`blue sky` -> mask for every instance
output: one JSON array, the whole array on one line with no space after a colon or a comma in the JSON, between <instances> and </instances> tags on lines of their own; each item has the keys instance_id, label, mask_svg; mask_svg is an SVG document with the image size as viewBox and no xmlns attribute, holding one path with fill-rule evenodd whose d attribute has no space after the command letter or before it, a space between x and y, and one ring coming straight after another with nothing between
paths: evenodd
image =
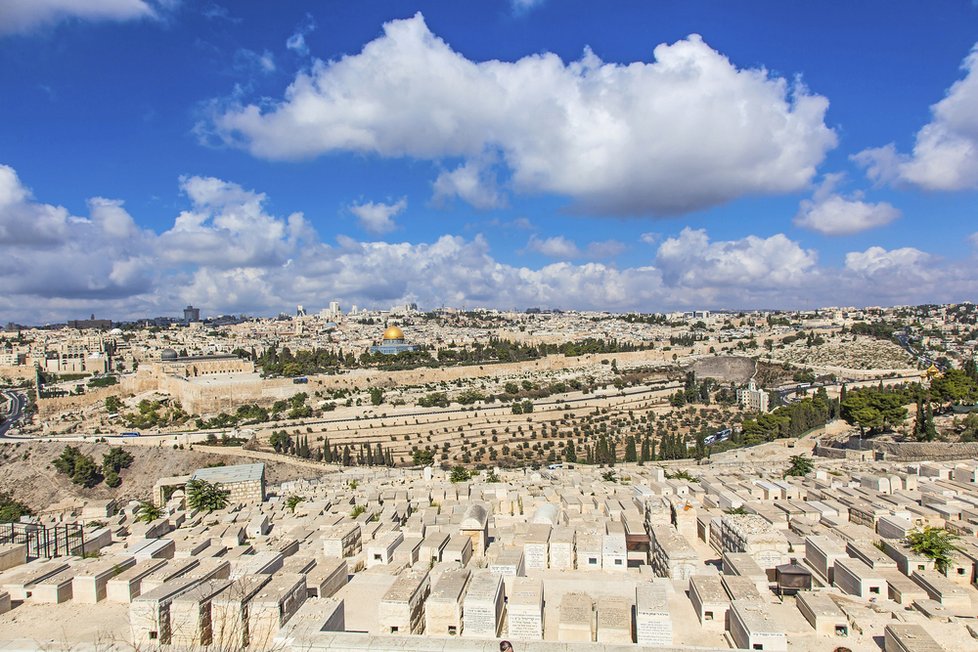
<instances>
[{"instance_id":1,"label":"blue sky","mask_svg":"<svg viewBox=\"0 0 978 652\"><path fill-rule=\"evenodd\" d=\"M315 310L332 300L378 308L396 304L644 310L894 304L975 299L978 218L978 7L964 0L933 8L918 2L605 2L546 1L448 2L196 2L189 0L10 0L0 10L0 321L53 322L94 312L116 318L171 313L191 302L209 313L273 314L301 303Z\"/></svg>"}]
</instances>

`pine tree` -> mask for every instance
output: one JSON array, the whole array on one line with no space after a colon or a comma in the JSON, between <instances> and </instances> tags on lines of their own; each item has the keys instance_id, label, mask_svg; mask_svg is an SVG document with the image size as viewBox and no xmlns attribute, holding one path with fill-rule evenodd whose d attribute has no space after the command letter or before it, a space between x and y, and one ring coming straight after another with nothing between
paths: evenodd
<instances>
[{"instance_id":1,"label":"pine tree","mask_svg":"<svg viewBox=\"0 0 978 652\"><path fill-rule=\"evenodd\" d=\"M342 458L342 462L343 466L351 466L352 461L351 452L349 445L348 444L344 446Z\"/></svg>"},{"instance_id":2,"label":"pine tree","mask_svg":"<svg viewBox=\"0 0 978 652\"><path fill-rule=\"evenodd\" d=\"M577 463L577 457L573 439L569 439L567 443L564 453L565 459L568 463Z\"/></svg>"},{"instance_id":3,"label":"pine tree","mask_svg":"<svg viewBox=\"0 0 978 652\"><path fill-rule=\"evenodd\" d=\"M651 461L650 452L650 438L647 434L643 439L641 448L641 452L640 461L644 463L645 462Z\"/></svg>"}]
</instances>

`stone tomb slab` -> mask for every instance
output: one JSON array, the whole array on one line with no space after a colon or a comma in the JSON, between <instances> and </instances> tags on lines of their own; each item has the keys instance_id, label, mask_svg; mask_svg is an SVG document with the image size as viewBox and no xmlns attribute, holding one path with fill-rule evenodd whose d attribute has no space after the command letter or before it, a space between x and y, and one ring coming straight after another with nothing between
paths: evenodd
<instances>
[{"instance_id":1,"label":"stone tomb slab","mask_svg":"<svg viewBox=\"0 0 978 652\"><path fill-rule=\"evenodd\" d=\"M565 593L561 600L559 611L558 640L562 642L593 642L595 638L595 627L593 609L593 601L590 596L584 593Z\"/></svg>"},{"instance_id":2,"label":"stone tomb slab","mask_svg":"<svg viewBox=\"0 0 978 652\"><path fill-rule=\"evenodd\" d=\"M673 635L672 620L668 603L668 591L662 584L639 584L636 590L636 635L638 644L644 646L673 646Z\"/></svg>"},{"instance_id":3,"label":"stone tomb slab","mask_svg":"<svg viewBox=\"0 0 978 652\"><path fill-rule=\"evenodd\" d=\"M598 597L596 608L596 615L597 629L596 634L598 643L611 644L629 644L633 643L632 632L632 602L624 598L609 596Z\"/></svg>"}]
</instances>

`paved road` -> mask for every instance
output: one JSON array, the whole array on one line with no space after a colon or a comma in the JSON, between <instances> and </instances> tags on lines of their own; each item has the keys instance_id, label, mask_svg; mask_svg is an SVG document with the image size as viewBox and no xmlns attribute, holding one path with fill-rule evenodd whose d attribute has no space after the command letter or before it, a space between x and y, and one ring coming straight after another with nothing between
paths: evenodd
<instances>
[{"instance_id":1,"label":"paved road","mask_svg":"<svg viewBox=\"0 0 978 652\"><path fill-rule=\"evenodd\" d=\"M809 384L805 383L775 390L774 391L780 395L782 403L787 404L805 397L819 388L840 387L844 385L855 387L871 384L896 380L910 380L919 381L920 377L918 373L913 375L896 376L892 376L879 379L871 379L816 383ZM797 397L796 392L801 389L805 394Z\"/></svg>"},{"instance_id":2,"label":"paved road","mask_svg":"<svg viewBox=\"0 0 978 652\"><path fill-rule=\"evenodd\" d=\"M894 336L900 346L906 350L909 354L917 360L925 367L935 366L943 372L947 370L945 365L939 363L930 357L924 352L918 352L909 341L909 333L905 330L894 333Z\"/></svg>"},{"instance_id":3,"label":"paved road","mask_svg":"<svg viewBox=\"0 0 978 652\"><path fill-rule=\"evenodd\" d=\"M18 392L8 390L4 390L2 393L9 401L11 408L4 421L0 425L0 439L17 439L7 436L9 430L16 426L26 407L27 403L27 396Z\"/></svg>"}]
</instances>

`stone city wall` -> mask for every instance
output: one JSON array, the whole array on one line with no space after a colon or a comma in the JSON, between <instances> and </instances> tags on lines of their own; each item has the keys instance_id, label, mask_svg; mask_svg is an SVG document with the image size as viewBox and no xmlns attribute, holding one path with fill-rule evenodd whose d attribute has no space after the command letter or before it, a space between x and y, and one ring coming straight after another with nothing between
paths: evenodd
<instances>
[{"instance_id":1,"label":"stone city wall","mask_svg":"<svg viewBox=\"0 0 978 652\"><path fill-rule=\"evenodd\" d=\"M242 404L251 403L267 406L300 392L312 393L325 389L364 389L377 386L388 387L446 382L463 379L511 376L529 372L559 371L598 365L603 360L616 360L622 370L635 366L671 364L673 354L684 357L690 350L676 348L669 351L655 350L608 354L593 354L571 357L553 355L529 362L476 365L434 369L428 368L398 371L356 370L345 374L312 376L306 385L294 384L290 378L262 379L258 374L247 380L237 379L232 382L222 382L219 374L213 374L211 382L192 382L186 378L165 374L162 365L151 363L140 367L136 374L124 377L119 385L90 391L83 395L42 400L39 406L41 417L68 410L82 408L101 401L110 395L131 396L153 391L166 394L178 401L183 409L192 415L232 411Z\"/></svg>"},{"instance_id":2,"label":"stone city wall","mask_svg":"<svg viewBox=\"0 0 978 652\"><path fill-rule=\"evenodd\" d=\"M360 370L345 374L313 376L309 378L309 385L317 389L363 389L376 386L389 387L446 382L469 378L485 378L499 376L510 376L528 372L560 371L600 364L602 360L617 360L618 366L623 369L630 366L651 365L660 365L673 362L672 356L675 352L680 356L688 354L690 350L677 348L669 351L657 350L602 354L592 354L572 357L553 355L533 361L514 363L500 363L440 368L428 368L396 371Z\"/></svg>"},{"instance_id":3,"label":"stone city wall","mask_svg":"<svg viewBox=\"0 0 978 652\"><path fill-rule=\"evenodd\" d=\"M246 403L255 403L268 407L277 400L286 399L298 392L306 390L300 385L294 385L290 379L262 379L256 375L253 379L223 383L217 378L214 383L194 383L182 378L168 376L161 378L154 389L167 394L180 402L184 410L191 414L201 414L233 411L239 406Z\"/></svg>"},{"instance_id":4,"label":"stone city wall","mask_svg":"<svg viewBox=\"0 0 978 652\"><path fill-rule=\"evenodd\" d=\"M88 389L84 394L50 398L42 398L37 401L38 414L43 417L70 410L80 409L105 400L109 396L113 395L120 396L128 393L123 388L123 383L109 387ZM84 379L78 382L85 383Z\"/></svg>"},{"instance_id":5,"label":"stone city wall","mask_svg":"<svg viewBox=\"0 0 978 652\"><path fill-rule=\"evenodd\" d=\"M978 458L978 442L955 443L947 442L873 442L873 449L887 461L904 461L908 462L929 460L936 461Z\"/></svg>"},{"instance_id":6,"label":"stone city wall","mask_svg":"<svg viewBox=\"0 0 978 652\"><path fill-rule=\"evenodd\" d=\"M12 380L34 380L35 372L33 365L20 365L10 366L4 365L0 367L0 378Z\"/></svg>"}]
</instances>

